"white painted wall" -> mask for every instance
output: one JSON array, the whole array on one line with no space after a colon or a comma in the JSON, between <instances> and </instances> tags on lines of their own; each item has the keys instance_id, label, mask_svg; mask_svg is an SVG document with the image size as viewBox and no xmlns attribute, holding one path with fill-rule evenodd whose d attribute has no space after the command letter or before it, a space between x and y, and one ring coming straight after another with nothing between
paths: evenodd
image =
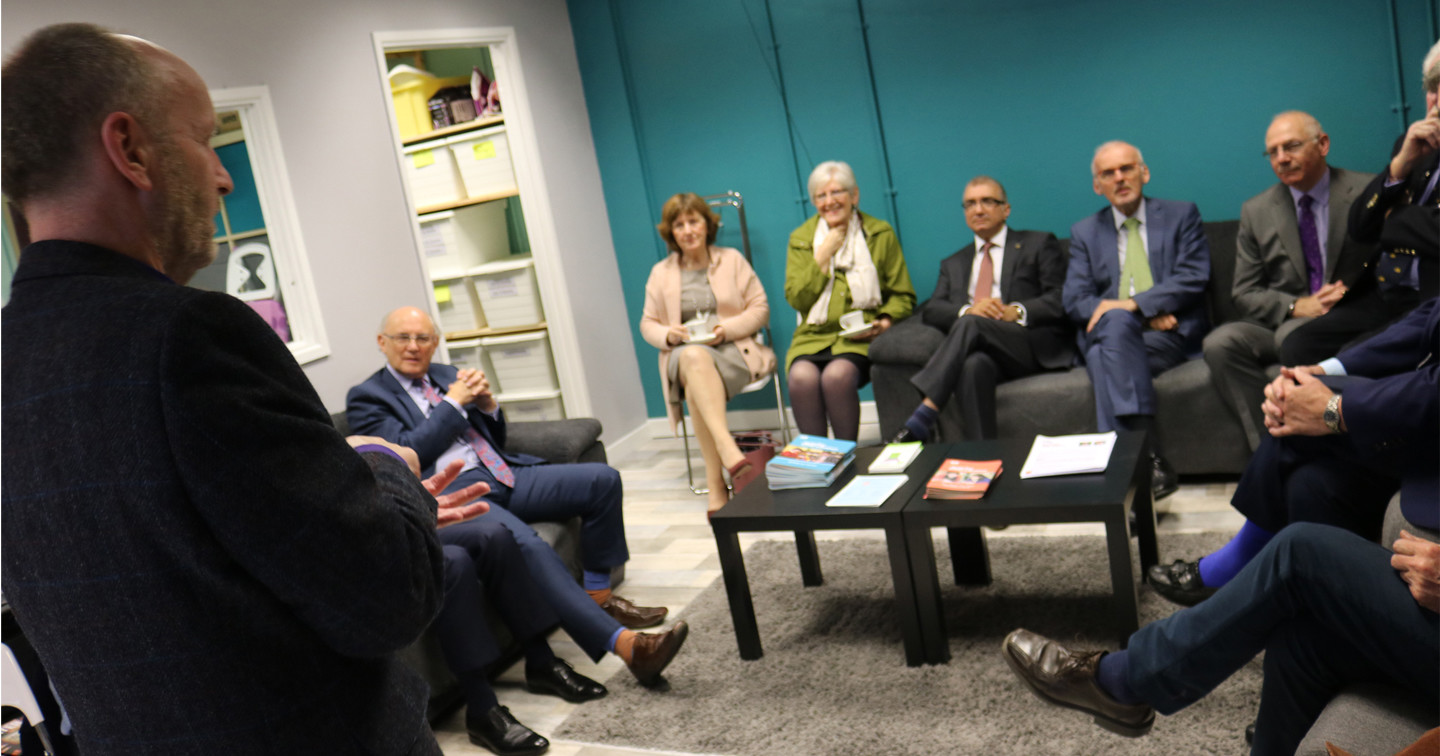
<instances>
[{"instance_id":1,"label":"white painted wall","mask_svg":"<svg viewBox=\"0 0 1440 756\"><path fill-rule=\"evenodd\" d=\"M595 416L602 421L611 444L645 424L645 406L629 328L565 0L438 0L398 3L388 0L250 0L244 3L197 3L192 0L7 0L0 9L0 42L8 55L31 31L54 22L85 21L144 37L173 51L193 65L212 89L265 84L270 88L298 214L332 354L305 369L330 411L342 410L346 390L382 365L373 336L382 313L406 303L424 307L426 286L414 247L385 111L387 93L375 60L372 32L461 27L511 26L516 32L564 268Z\"/></svg>"}]
</instances>

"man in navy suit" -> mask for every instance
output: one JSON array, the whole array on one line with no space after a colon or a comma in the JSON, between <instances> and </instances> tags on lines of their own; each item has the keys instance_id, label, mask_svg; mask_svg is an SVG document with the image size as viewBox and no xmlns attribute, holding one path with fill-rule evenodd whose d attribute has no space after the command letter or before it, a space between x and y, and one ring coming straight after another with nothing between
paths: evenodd
<instances>
[{"instance_id":1,"label":"man in navy suit","mask_svg":"<svg viewBox=\"0 0 1440 756\"><path fill-rule=\"evenodd\" d=\"M968 182L961 197L967 223L976 240L942 262L935 292L922 311L924 322L948 333L940 348L910 380L925 396L893 442L930 439L942 405L954 395L960 403L965 440L998 438L995 403L995 384L1050 369L1068 367L1073 359L1073 337L1060 300L1067 262L1053 233L1008 229L1010 208L1003 185L989 176L977 176Z\"/></svg>"},{"instance_id":2,"label":"man in navy suit","mask_svg":"<svg viewBox=\"0 0 1440 756\"><path fill-rule=\"evenodd\" d=\"M1232 505L1247 518L1240 531L1222 548L1197 560L1151 566L1147 579L1160 594L1179 604L1192 605L1206 599L1233 578L1281 529L1293 522L1316 522L1341 527L1373 540L1379 535L1386 504L1398 487L1402 490L1407 519L1429 529L1440 528L1440 508L1419 505L1428 496L1415 492L1436 484L1440 438L1440 373L1434 356L1440 352L1440 306L1432 298L1381 333L1317 365L1282 369L1282 375L1266 387L1265 420L1269 433L1251 458L1232 498ZM1406 473L1412 469L1429 472L1428 477Z\"/></svg>"},{"instance_id":3,"label":"man in navy suit","mask_svg":"<svg viewBox=\"0 0 1440 756\"><path fill-rule=\"evenodd\" d=\"M7 358L0 384L5 420L3 464L3 591L69 715L82 754L440 754L425 718L426 685L393 654L417 639L441 606L441 547L436 537L437 515L451 519L422 486L415 452L375 438L342 438L288 348L250 308L232 297L182 285L215 257L213 216L233 183L209 143L216 119L205 84L190 66L156 45L85 24L63 24L39 30L4 64L2 189L22 210L32 240L21 256L2 324Z\"/></svg>"},{"instance_id":4,"label":"man in navy suit","mask_svg":"<svg viewBox=\"0 0 1440 756\"><path fill-rule=\"evenodd\" d=\"M644 685L658 684L660 671L678 651L688 630L683 622L663 634L637 634L628 629L659 625L668 613L664 607L640 607L610 591L610 570L629 559L623 525L621 481L615 469L601 463L545 464L541 458L504 452L506 420L483 372L431 362L440 339L428 314L414 307L402 307L386 315L376 340L388 363L347 395L347 419L353 431L374 435L415 449L426 472L460 461L463 469L451 487L483 482L490 486L491 511L475 522L441 530L441 543L479 550L480 526L497 519L512 533L543 596L558 613L562 625L596 662L609 650L621 656ZM585 590L581 591L557 554L527 523L567 519L579 515Z\"/></svg>"},{"instance_id":5,"label":"man in navy suit","mask_svg":"<svg viewBox=\"0 0 1440 756\"><path fill-rule=\"evenodd\" d=\"M1065 311L1080 329L1079 345L1095 390L1098 429L1104 431L1117 429L1146 430L1153 446L1153 493L1156 499L1170 494L1179 486L1174 471L1159 452L1154 427L1156 397L1151 378L1198 352L1208 324L1202 295L1209 276L1209 252L1198 209L1193 203L1147 198L1142 193L1151 176L1139 150L1126 142L1112 141L1098 147L1092 160L1093 190L1110 201L1107 207L1071 226L1070 262L1062 294Z\"/></svg>"}]
</instances>

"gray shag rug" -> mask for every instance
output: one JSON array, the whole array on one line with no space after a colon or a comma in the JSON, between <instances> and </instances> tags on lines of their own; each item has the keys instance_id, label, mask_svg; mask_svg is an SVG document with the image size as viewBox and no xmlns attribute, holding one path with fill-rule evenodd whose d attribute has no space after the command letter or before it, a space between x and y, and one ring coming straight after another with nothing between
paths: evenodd
<instances>
[{"instance_id":1,"label":"gray shag rug","mask_svg":"<svg viewBox=\"0 0 1440 756\"><path fill-rule=\"evenodd\" d=\"M1103 731L1082 713L1043 704L1016 680L999 653L1001 641L1013 628L1023 627L1061 640L1072 648L1117 649L1103 537L989 538L994 583L984 588L956 588L949 574L945 538L935 539L953 660L946 666L905 667L884 543L875 539L819 542L825 585L803 588L793 542L758 542L744 553L765 655L760 660L740 660L722 581L712 584L680 615L692 625L688 643L665 673L672 687L667 693L643 690L625 670L607 680L610 696L577 708L551 736L559 739L669 751L746 756L806 754L1047 754L1239 755L1248 752L1242 733L1257 711L1262 673L1258 658L1200 702L1170 717L1158 717L1151 735L1132 740ZM1207 553L1225 542L1225 534L1161 536L1163 561ZM1141 624L1161 619L1177 609L1145 586L1140 586Z\"/></svg>"}]
</instances>

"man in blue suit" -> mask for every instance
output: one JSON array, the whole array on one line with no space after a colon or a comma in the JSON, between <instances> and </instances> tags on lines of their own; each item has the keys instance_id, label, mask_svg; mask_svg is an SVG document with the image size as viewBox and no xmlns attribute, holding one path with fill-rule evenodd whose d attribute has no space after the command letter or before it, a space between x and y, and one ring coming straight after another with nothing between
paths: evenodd
<instances>
[{"instance_id":1,"label":"man in blue suit","mask_svg":"<svg viewBox=\"0 0 1440 756\"><path fill-rule=\"evenodd\" d=\"M490 486L491 511L473 523L465 523L440 530L441 544L480 551L481 524L496 518L511 531L542 594L559 615L561 624L595 661L608 650L620 655L643 684L657 684L660 672L678 650L688 630L683 622L663 634L638 634L625 630L661 624L668 611L663 607L639 607L610 591L610 570L629 559L623 526L621 481L615 469L601 463L547 464L540 458L503 451L507 422L483 372L431 362L440 339L428 314L411 306L392 311L384 320L376 340L388 363L347 395L347 418L353 432L377 436L415 450L427 475L459 459L463 468L451 488L483 482ZM585 591L581 591L557 554L527 523L568 519L579 515Z\"/></svg>"},{"instance_id":2,"label":"man in blue suit","mask_svg":"<svg viewBox=\"0 0 1440 756\"><path fill-rule=\"evenodd\" d=\"M1202 296L1209 274L1209 252L1197 207L1193 203L1146 198L1142 189L1151 176L1139 150L1126 142L1112 141L1098 147L1092 160L1093 190L1109 200L1109 206L1071 226L1070 264L1063 290L1064 310L1080 329L1078 343L1095 390L1098 428L1102 431L1118 429L1146 430L1152 442L1153 494L1157 499L1174 492L1178 486L1176 474L1160 453L1153 426L1157 403L1151 377L1198 353L1207 325Z\"/></svg>"}]
</instances>

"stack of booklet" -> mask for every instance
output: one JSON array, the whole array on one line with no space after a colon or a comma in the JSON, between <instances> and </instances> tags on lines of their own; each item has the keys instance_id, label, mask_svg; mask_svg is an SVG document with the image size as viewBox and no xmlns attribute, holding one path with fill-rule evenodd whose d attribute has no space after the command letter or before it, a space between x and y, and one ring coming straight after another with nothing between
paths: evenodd
<instances>
[{"instance_id":1,"label":"stack of booklet","mask_svg":"<svg viewBox=\"0 0 1440 756\"><path fill-rule=\"evenodd\" d=\"M766 476L771 490L829 486L854 460L855 442L800 434L766 464Z\"/></svg>"},{"instance_id":2,"label":"stack of booklet","mask_svg":"<svg viewBox=\"0 0 1440 756\"><path fill-rule=\"evenodd\" d=\"M957 500L979 499L984 496L991 482L1000 474L1002 467L1002 460L976 461L950 458L945 460L927 484L924 499Z\"/></svg>"}]
</instances>

